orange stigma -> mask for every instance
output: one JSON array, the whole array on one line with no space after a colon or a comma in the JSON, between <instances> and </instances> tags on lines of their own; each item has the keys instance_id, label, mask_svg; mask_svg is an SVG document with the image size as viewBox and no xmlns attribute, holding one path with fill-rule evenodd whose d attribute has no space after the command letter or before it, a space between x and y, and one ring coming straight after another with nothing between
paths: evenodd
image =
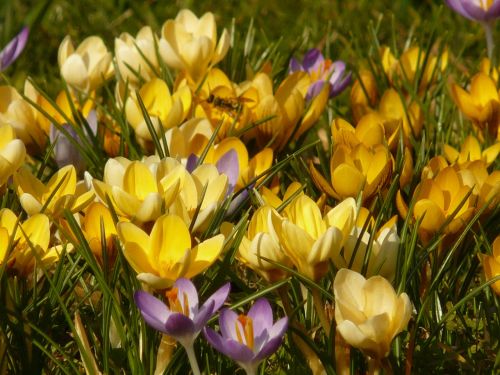
<instances>
[{"instance_id":1,"label":"orange stigma","mask_svg":"<svg viewBox=\"0 0 500 375\"><path fill-rule=\"evenodd\" d=\"M237 338L240 343L244 344L252 350L253 350L254 346L253 320L249 317L245 315L240 314L235 322ZM243 342L243 338L241 334L240 330L238 326L238 322L240 323L243 330L243 333L245 338L245 342Z\"/></svg>"}]
</instances>

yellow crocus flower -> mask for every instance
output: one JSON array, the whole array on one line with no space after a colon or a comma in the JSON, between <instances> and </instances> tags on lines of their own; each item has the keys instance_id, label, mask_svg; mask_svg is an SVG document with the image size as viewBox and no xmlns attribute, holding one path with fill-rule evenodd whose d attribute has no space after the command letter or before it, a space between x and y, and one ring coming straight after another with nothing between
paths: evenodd
<instances>
[{"instance_id":1,"label":"yellow crocus flower","mask_svg":"<svg viewBox=\"0 0 500 375\"><path fill-rule=\"evenodd\" d=\"M483 72L480 72L472 77L469 93L456 84L451 85L452 95L461 112L482 130L486 128L489 132L493 139L498 136L498 129L500 122L499 118L500 104L500 97L495 84L494 80Z\"/></svg>"},{"instance_id":2,"label":"yellow crocus flower","mask_svg":"<svg viewBox=\"0 0 500 375\"><path fill-rule=\"evenodd\" d=\"M168 158L161 160L155 157L148 158L143 161L131 161L122 157L107 160L104 171L104 182L92 178L92 185L99 199L104 203L108 204L108 197L118 214L141 223L156 220L173 201L179 193L186 172L184 167L176 160L172 158Z\"/></svg>"},{"instance_id":3,"label":"yellow crocus flower","mask_svg":"<svg viewBox=\"0 0 500 375\"><path fill-rule=\"evenodd\" d=\"M481 258L486 279L489 280L495 277L500 275L500 236L497 236L492 245L493 251L491 256L483 254L481 254ZM497 295L500 295L500 280L490 285L491 287Z\"/></svg>"},{"instance_id":4,"label":"yellow crocus flower","mask_svg":"<svg viewBox=\"0 0 500 375\"><path fill-rule=\"evenodd\" d=\"M303 194L299 194L290 204L286 212L286 217L273 216L273 227L284 250L300 273L316 281L326 274L330 262L341 249L354 225L356 213L356 204L354 198L348 198L336 206L322 217L320 209L311 198Z\"/></svg>"},{"instance_id":5,"label":"yellow crocus flower","mask_svg":"<svg viewBox=\"0 0 500 375\"><path fill-rule=\"evenodd\" d=\"M22 141L15 138L15 133L12 127L6 124L0 125L0 187L2 187L7 181L23 163L26 155L26 149Z\"/></svg>"},{"instance_id":6,"label":"yellow crocus flower","mask_svg":"<svg viewBox=\"0 0 500 375\"><path fill-rule=\"evenodd\" d=\"M94 191L87 191L83 181L77 183L76 172L74 165L68 165L56 171L46 184L42 182L31 173L28 169L24 168L20 169L14 176L14 184L22 206L25 211L31 216L37 213L45 213L54 218L64 215L64 210L67 209L74 213L83 209L94 200Z\"/></svg>"},{"instance_id":7,"label":"yellow crocus flower","mask_svg":"<svg viewBox=\"0 0 500 375\"><path fill-rule=\"evenodd\" d=\"M460 151L448 145L444 145L443 148L444 155L449 163L453 163L464 164L471 161L481 160L485 162L487 166L494 162L500 152L500 141L481 151L481 146L477 138L472 135L468 135L465 139L461 146Z\"/></svg>"},{"instance_id":8,"label":"yellow crocus flower","mask_svg":"<svg viewBox=\"0 0 500 375\"><path fill-rule=\"evenodd\" d=\"M183 219L175 215L163 215L157 219L154 224L150 235L135 225L129 222L119 223L117 227L118 234L123 244L123 251L126 258L132 267L138 274L138 279L148 284L155 289L163 289L169 287L180 277L191 278L204 271L214 262L222 251L224 236L221 234L194 245L191 235Z\"/></svg>"}]
</instances>

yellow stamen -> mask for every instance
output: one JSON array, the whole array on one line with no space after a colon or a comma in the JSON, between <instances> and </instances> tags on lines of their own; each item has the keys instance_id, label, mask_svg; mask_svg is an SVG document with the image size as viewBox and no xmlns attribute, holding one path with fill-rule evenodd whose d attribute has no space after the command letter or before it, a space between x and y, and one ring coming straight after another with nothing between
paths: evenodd
<instances>
[{"instance_id":1,"label":"yellow stamen","mask_svg":"<svg viewBox=\"0 0 500 375\"><path fill-rule=\"evenodd\" d=\"M238 341L241 343L243 343L253 351L254 345L253 320L249 317L241 314L235 323L236 325L236 330ZM245 338L245 344L238 328L238 321L242 325L243 331Z\"/></svg>"},{"instance_id":2,"label":"yellow stamen","mask_svg":"<svg viewBox=\"0 0 500 375\"><path fill-rule=\"evenodd\" d=\"M178 289L174 287L175 288L173 288L166 292L166 296L169 302L170 310L174 312L179 312L184 313L182 307L178 298Z\"/></svg>"}]
</instances>

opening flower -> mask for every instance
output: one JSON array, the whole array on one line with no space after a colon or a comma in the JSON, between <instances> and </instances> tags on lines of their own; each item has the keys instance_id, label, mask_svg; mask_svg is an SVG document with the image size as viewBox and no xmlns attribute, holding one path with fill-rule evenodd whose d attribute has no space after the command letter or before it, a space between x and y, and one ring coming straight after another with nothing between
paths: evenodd
<instances>
[{"instance_id":1,"label":"opening flower","mask_svg":"<svg viewBox=\"0 0 500 375\"><path fill-rule=\"evenodd\" d=\"M288 317L282 318L273 324L273 320L272 309L269 303L264 297L256 301L249 311L247 315L241 314L239 315L233 311L228 309L222 310L219 318L220 334L209 328L204 328L203 332L206 339L215 349L234 360L249 374L256 374L259 364L267 357L276 351L281 344L288 325Z\"/></svg>"},{"instance_id":2,"label":"opening flower","mask_svg":"<svg viewBox=\"0 0 500 375\"><path fill-rule=\"evenodd\" d=\"M289 73L293 73L299 71L304 71L311 77L311 84L307 92L306 99L309 100L318 95L321 91L325 82L328 82L329 86L329 97L333 97L338 95L351 83L351 72L346 72L346 66L344 62L339 60L333 62L329 59L325 59L320 50L316 49L310 49L305 55L301 65L295 58L290 59Z\"/></svg>"},{"instance_id":3,"label":"opening flower","mask_svg":"<svg viewBox=\"0 0 500 375\"><path fill-rule=\"evenodd\" d=\"M230 282L220 288L211 296L206 301L202 306L199 306L198 293L193 283L187 279L181 278L176 281L171 289L166 294L168 301L168 306L152 295L143 291L137 291L134 296L135 302L147 324L155 329L168 335L174 338L185 348L195 375L200 373L194 356L193 343L203 327L207 324L208 320L217 312L227 299L230 291Z\"/></svg>"}]
</instances>

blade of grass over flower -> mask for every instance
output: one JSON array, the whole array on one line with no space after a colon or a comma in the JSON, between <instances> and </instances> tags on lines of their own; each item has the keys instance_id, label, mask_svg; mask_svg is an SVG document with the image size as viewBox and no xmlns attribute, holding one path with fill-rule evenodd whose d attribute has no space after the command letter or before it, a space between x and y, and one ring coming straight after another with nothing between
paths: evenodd
<instances>
[{"instance_id":1,"label":"blade of grass over flower","mask_svg":"<svg viewBox=\"0 0 500 375\"><path fill-rule=\"evenodd\" d=\"M165 154L160 142L159 137L157 133L150 117L145 106L140 94L137 90L136 92L137 101L141 110L143 118L146 123L149 132L151 136L156 150L161 158L165 158Z\"/></svg>"}]
</instances>

